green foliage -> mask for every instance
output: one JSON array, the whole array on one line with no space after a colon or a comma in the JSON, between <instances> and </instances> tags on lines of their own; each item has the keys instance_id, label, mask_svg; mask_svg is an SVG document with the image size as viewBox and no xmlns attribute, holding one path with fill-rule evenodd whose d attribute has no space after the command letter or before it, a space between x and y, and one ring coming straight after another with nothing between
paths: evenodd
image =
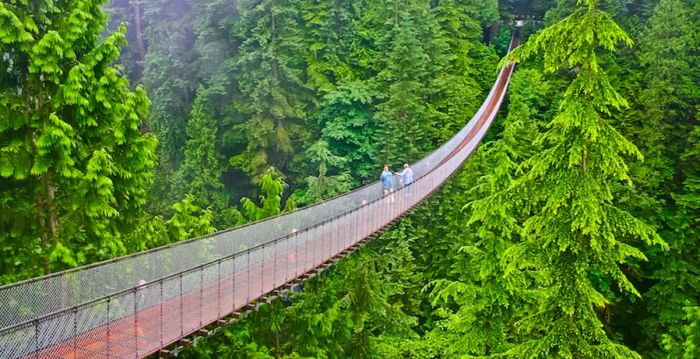
<instances>
[{"instance_id":1,"label":"green foliage","mask_svg":"<svg viewBox=\"0 0 700 359\"><path fill-rule=\"evenodd\" d=\"M415 158L428 149L432 124L423 100L427 95L423 86L428 76L428 67L430 59L424 47L420 18L429 17L426 3L419 1L408 1L407 3L385 10L386 22L391 29L379 40L385 53L381 71L377 75L386 98L377 107L377 118L379 125L379 159L385 163L396 163L405 162L410 158Z\"/></svg>"},{"instance_id":2,"label":"green foliage","mask_svg":"<svg viewBox=\"0 0 700 359\"><path fill-rule=\"evenodd\" d=\"M200 88L197 98L193 106L191 117L188 123L187 131L188 139L185 145L185 160L176 174L173 187L177 190L179 198L186 194L191 195L195 204L199 206L212 208L217 214L217 222L232 224L224 218L228 203L228 194L222 182L224 163L217 149L218 140L216 131L217 125L211 106L207 97L207 91Z\"/></svg>"},{"instance_id":3,"label":"green foliage","mask_svg":"<svg viewBox=\"0 0 700 359\"><path fill-rule=\"evenodd\" d=\"M375 91L358 81L338 85L336 90L325 96L315 117L321 130L321 139L327 142L332 153L337 156L346 160L338 166L342 172L349 172L353 174L353 187L366 182L369 178L374 179L377 165L377 153L378 149L374 140L377 132L377 126L373 115L371 106L376 95Z\"/></svg>"},{"instance_id":4,"label":"green foliage","mask_svg":"<svg viewBox=\"0 0 700 359\"><path fill-rule=\"evenodd\" d=\"M282 206L282 198L284 191L287 186L281 174L275 168L269 167L262 175L260 181L260 188L264 194L260 195L260 206L250 199L245 197L241 200L242 208L242 212L235 211L235 215L238 219L238 224L242 224L259 220L276 215L284 211L293 210L296 204L293 198L287 200L285 207Z\"/></svg>"},{"instance_id":5,"label":"green foliage","mask_svg":"<svg viewBox=\"0 0 700 359\"><path fill-rule=\"evenodd\" d=\"M435 196L363 250L293 292L183 354L187 357L306 358L449 358L467 356L540 357L636 357L637 353L652 357L697 357L700 264L697 242L700 213L700 131L697 124L698 82L698 2L689 0L513 1L449 0L192 0L112 1L112 24L127 19L131 28L106 32L101 0L41 1L8 0L0 3L0 204L0 283L208 234L219 228L260 220L294 208L296 202L311 204L375 180L383 160L395 164L416 159L450 138L477 109L496 74L496 50L481 43L485 27L520 13L547 14L548 28L532 37L513 57L521 63L511 82L506 117L497 120L481 150ZM142 88L131 89L123 74L138 82L143 65L143 82L153 99L150 112ZM141 10L143 36L124 50L125 37L136 40L136 10ZM639 45L615 51L618 44L631 42L619 23ZM506 30L495 41L500 50L511 38ZM670 244L667 252L652 228L636 218L643 218Z\"/></svg>"},{"instance_id":6,"label":"green foliage","mask_svg":"<svg viewBox=\"0 0 700 359\"><path fill-rule=\"evenodd\" d=\"M437 144L445 141L464 126L464 120L470 118L480 104L478 100L482 92L481 79L488 83L493 75L491 71L496 60L492 51L485 59L480 59L483 53L489 51L478 41L482 31L477 19L472 16L475 12L470 2L448 0L439 2L437 6L431 10L435 22L430 30L434 38L427 49L428 54L431 54L431 63L439 68L426 87L429 92L429 116L434 120Z\"/></svg>"},{"instance_id":7,"label":"green foliage","mask_svg":"<svg viewBox=\"0 0 700 359\"><path fill-rule=\"evenodd\" d=\"M329 93L336 89L336 84L345 79L349 79L354 75L347 60L349 38L342 32L348 29L351 13L352 1L334 0L311 0L301 2L301 11L306 29L304 38L306 43L306 72L309 87L315 89L321 94Z\"/></svg>"},{"instance_id":8,"label":"green foliage","mask_svg":"<svg viewBox=\"0 0 700 359\"><path fill-rule=\"evenodd\" d=\"M148 210L161 214L167 213L173 203L179 200L174 194L179 192L172 188L174 173L183 162L185 155L183 150L188 137L187 133L188 121L198 85L201 80L198 71L199 54L194 47L194 19L190 15L190 0L156 0L154 1L141 1L127 7L128 11L132 11L133 6L142 8L143 38L148 47L145 56L142 84L147 88L152 101L151 110L147 120L148 129L159 139L158 156L158 165L154 183L149 194ZM138 48L130 52L139 52Z\"/></svg>"},{"instance_id":9,"label":"green foliage","mask_svg":"<svg viewBox=\"0 0 700 359\"><path fill-rule=\"evenodd\" d=\"M619 181L630 181L624 156L642 157L637 149L614 128L606 117L628 105L615 90L600 64L597 52L601 49L613 52L618 42L632 44L630 40L608 15L596 7L596 1L587 1L586 5L576 10L572 15L531 37L525 45L515 51L512 58L521 61L543 49L544 71L553 72L563 69L574 69L574 76L562 98L558 112L543 135L536 140L544 149L524 163L525 172L513 185L517 200L531 215L523 223L523 242L515 245L506 252L508 271L535 269L545 282L540 284L543 297L536 312L520 321L518 326L523 336L519 343L509 350L505 355L523 357L573 357L637 357L636 353L610 339L606 334L596 312L608 304L609 300L591 278L591 273L597 273L618 287L623 294L639 295L619 265L634 260L647 259L642 252L626 242L633 239L641 239L644 244L665 245L655 232L640 220L613 204L612 186Z\"/></svg>"},{"instance_id":10,"label":"green foliage","mask_svg":"<svg viewBox=\"0 0 700 359\"><path fill-rule=\"evenodd\" d=\"M700 354L700 307L686 307L684 312L685 316L685 325L682 329L683 340L679 342L667 335L663 335L662 342L668 356L687 359L697 358Z\"/></svg>"},{"instance_id":11,"label":"green foliage","mask_svg":"<svg viewBox=\"0 0 700 359\"><path fill-rule=\"evenodd\" d=\"M307 149L306 154L310 162L318 165L318 176L310 176L306 178L308 189L299 201L303 203L311 204L337 195L346 192L351 189L351 179L349 173L346 172L335 175L328 175L328 166L339 167L344 164L345 159L341 157L333 155L330 150L327 142L321 140L316 143Z\"/></svg>"},{"instance_id":12,"label":"green foliage","mask_svg":"<svg viewBox=\"0 0 700 359\"><path fill-rule=\"evenodd\" d=\"M402 312L400 302L392 304L390 299L402 296L405 285L399 282L389 285L381 278L385 275L394 275L397 280L412 270L401 258L411 257L405 248L376 248L363 250L340 262L328 273L303 283L303 292L294 293L290 297L262 307L259 311L214 337L206 339L206 343L184 353L184 357L213 357L228 356L254 358L280 357L287 358L347 358L397 357L389 354L401 350L396 344L416 336L410 328L416 324L415 318L408 316ZM393 259L385 263L377 259L382 256Z\"/></svg>"},{"instance_id":13,"label":"green foliage","mask_svg":"<svg viewBox=\"0 0 700 359\"><path fill-rule=\"evenodd\" d=\"M306 90L302 76L302 48L297 1L245 0L238 3L241 20L237 25L238 35L242 41L235 63L235 70L239 72L238 84L242 95L236 105L243 118L247 133L247 147L246 151L231 158L232 165L241 168L249 175L258 178L267 167L271 165L284 170L294 149L294 138L301 129L297 122L304 116Z\"/></svg>"},{"instance_id":14,"label":"green foliage","mask_svg":"<svg viewBox=\"0 0 700 359\"><path fill-rule=\"evenodd\" d=\"M215 228L212 225L212 213L206 210L202 211L201 208L195 205L192 197L186 196L183 200L173 205L174 214L171 219L167 222L167 226L170 240L174 242L192 238L199 237L215 232Z\"/></svg>"},{"instance_id":15,"label":"green foliage","mask_svg":"<svg viewBox=\"0 0 700 359\"><path fill-rule=\"evenodd\" d=\"M4 70L0 76L0 168L0 201L3 205L3 214L0 219L2 250L2 274L13 273L9 278L25 277L107 258L125 253L124 243L119 239L119 233L134 227L140 216L155 165L155 138L141 133L139 126L148 113L149 102L142 87L130 91L128 81L114 64L124 43L124 26L101 39L106 19L101 9L102 1L83 0L57 3L52 1L11 1L0 4L2 60Z\"/></svg>"},{"instance_id":16,"label":"green foliage","mask_svg":"<svg viewBox=\"0 0 700 359\"><path fill-rule=\"evenodd\" d=\"M646 160L644 165L632 167L636 190L627 202L629 207L652 218L660 233L669 244L669 252L656 251L651 253L649 266L641 274L650 287L643 295L645 308L649 313L641 323L645 334L639 346L655 357L677 356L666 351L666 348L682 346L684 340L683 328L685 320L684 308L698 305L700 262L697 247L699 213L697 203L697 160L697 113L699 74L697 56L692 55L700 44L696 29L700 21L697 4L685 1L663 0L658 3L651 14L647 28L643 31L637 56L639 66L639 88L631 88L637 94L631 119L626 120L627 130L639 144Z\"/></svg>"},{"instance_id":17,"label":"green foliage","mask_svg":"<svg viewBox=\"0 0 700 359\"><path fill-rule=\"evenodd\" d=\"M473 243L468 237L460 240L461 247L456 255L461 264L457 280L439 279L434 281L431 296L433 306L439 304L446 317L434 332L434 336L448 336L454 339L438 346L443 356L471 355L487 355L505 352L509 347L510 330L516 318L521 318L534 298L526 293L532 279L527 276L505 276L504 253L519 237L521 229L517 222L517 212L515 205L504 193L513 183L518 174L519 162L542 149L526 140L538 135L539 122L537 111L547 93L548 85L537 70L522 70L514 76L511 86L511 95L508 114L500 139L484 145L470 161L483 175L469 194L471 198L478 198L464 208L471 213L471 219L460 223L476 235ZM451 312L451 304L458 306L456 311Z\"/></svg>"},{"instance_id":18,"label":"green foliage","mask_svg":"<svg viewBox=\"0 0 700 359\"><path fill-rule=\"evenodd\" d=\"M147 20L145 35L148 45L148 51L145 59L143 83L153 100L151 111L148 121L149 126L159 139L160 166L178 166L184 159L183 147L187 138L186 129L191 106L196 94L196 85L199 81L194 63L196 55L190 47L193 40L193 28L191 16L185 16L189 10L188 1L183 0L171 1L159 0L144 2L144 16Z\"/></svg>"}]
</instances>

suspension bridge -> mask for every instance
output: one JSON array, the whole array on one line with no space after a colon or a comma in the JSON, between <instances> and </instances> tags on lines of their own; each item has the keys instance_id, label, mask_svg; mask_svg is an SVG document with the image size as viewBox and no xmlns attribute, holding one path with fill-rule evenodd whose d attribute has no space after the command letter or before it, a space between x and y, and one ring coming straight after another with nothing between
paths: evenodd
<instances>
[{"instance_id":1,"label":"suspension bridge","mask_svg":"<svg viewBox=\"0 0 700 359\"><path fill-rule=\"evenodd\" d=\"M412 166L416 181L384 197L379 181L329 200L289 213L210 235L119 258L0 287L0 358L139 358L159 353L166 354L171 346L190 342L193 336L209 334L212 328L230 323L259 303L326 268L335 261L356 249L364 242L419 204L444 183L472 153L488 130L503 100L514 66L510 64L502 68L487 98L472 119L453 137L432 153ZM518 45L517 34L511 42L510 49Z\"/></svg>"}]
</instances>

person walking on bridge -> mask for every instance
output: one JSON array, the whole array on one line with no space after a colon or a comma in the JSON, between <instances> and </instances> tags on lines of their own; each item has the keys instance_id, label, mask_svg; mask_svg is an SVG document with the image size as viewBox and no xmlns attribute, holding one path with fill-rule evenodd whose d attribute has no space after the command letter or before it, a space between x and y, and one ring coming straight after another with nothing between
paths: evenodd
<instances>
[{"instance_id":1,"label":"person walking on bridge","mask_svg":"<svg viewBox=\"0 0 700 359\"><path fill-rule=\"evenodd\" d=\"M385 196L389 194L393 193L393 174L389 169L388 165L384 163L383 171L380 177L382 184L383 193ZM391 202L393 202L393 198L391 198Z\"/></svg>"},{"instance_id":2,"label":"person walking on bridge","mask_svg":"<svg viewBox=\"0 0 700 359\"><path fill-rule=\"evenodd\" d=\"M403 186L409 188L406 188L405 193L406 196L410 196L411 192L411 187L408 187L413 181L413 172L408 163L404 163L404 169L397 175L400 175Z\"/></svg>"}]
</instances>

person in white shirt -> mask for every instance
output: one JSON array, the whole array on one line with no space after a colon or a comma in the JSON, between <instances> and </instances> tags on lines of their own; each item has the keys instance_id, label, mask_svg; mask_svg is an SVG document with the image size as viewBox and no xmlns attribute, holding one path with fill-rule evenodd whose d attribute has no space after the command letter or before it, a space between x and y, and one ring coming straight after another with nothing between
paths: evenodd
<instances>
[{"instance_id":1,"label":"person in white shirt","mask_svg":"<svg viewBox=\"0 0 700 359\"><path fill-rule=\"evenodd\" d=\"M403 182L403 186L405 187L410 185L413 181L413 172L408 163L404 163L404 169L399 173L396 174L400 176L401 176L401 181ZM411 189L410 187L406 189L406 196L409 196L411 193Z\"/></svg>"}]
</instances>

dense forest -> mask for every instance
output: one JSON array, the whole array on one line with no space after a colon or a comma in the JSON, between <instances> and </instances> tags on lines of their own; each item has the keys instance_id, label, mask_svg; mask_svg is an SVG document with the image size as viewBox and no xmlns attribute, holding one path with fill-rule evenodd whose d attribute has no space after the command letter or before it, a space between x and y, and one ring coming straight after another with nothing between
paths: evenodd
<instances>
[{"instance_id":1,"label":"dense forest","mask_svg":"<svg viewBox=\"0 0 700 359\"><path fill-rule=\"evenodd\" d=\"M192 238L307 206L377 180L384 162L394 169L425 156L456 133L476 113L505 61L518 63L499 117L482 145L451 180L422 205L361 249L294 291L180 353L184 358L455 358L478 357L531 358L700 358L700 73L700 1L686 0L5 0L0 3L0 217L0 285ZM521 46L506 56L516 19L525 19Z\"/></svg>"}]
</instances>

